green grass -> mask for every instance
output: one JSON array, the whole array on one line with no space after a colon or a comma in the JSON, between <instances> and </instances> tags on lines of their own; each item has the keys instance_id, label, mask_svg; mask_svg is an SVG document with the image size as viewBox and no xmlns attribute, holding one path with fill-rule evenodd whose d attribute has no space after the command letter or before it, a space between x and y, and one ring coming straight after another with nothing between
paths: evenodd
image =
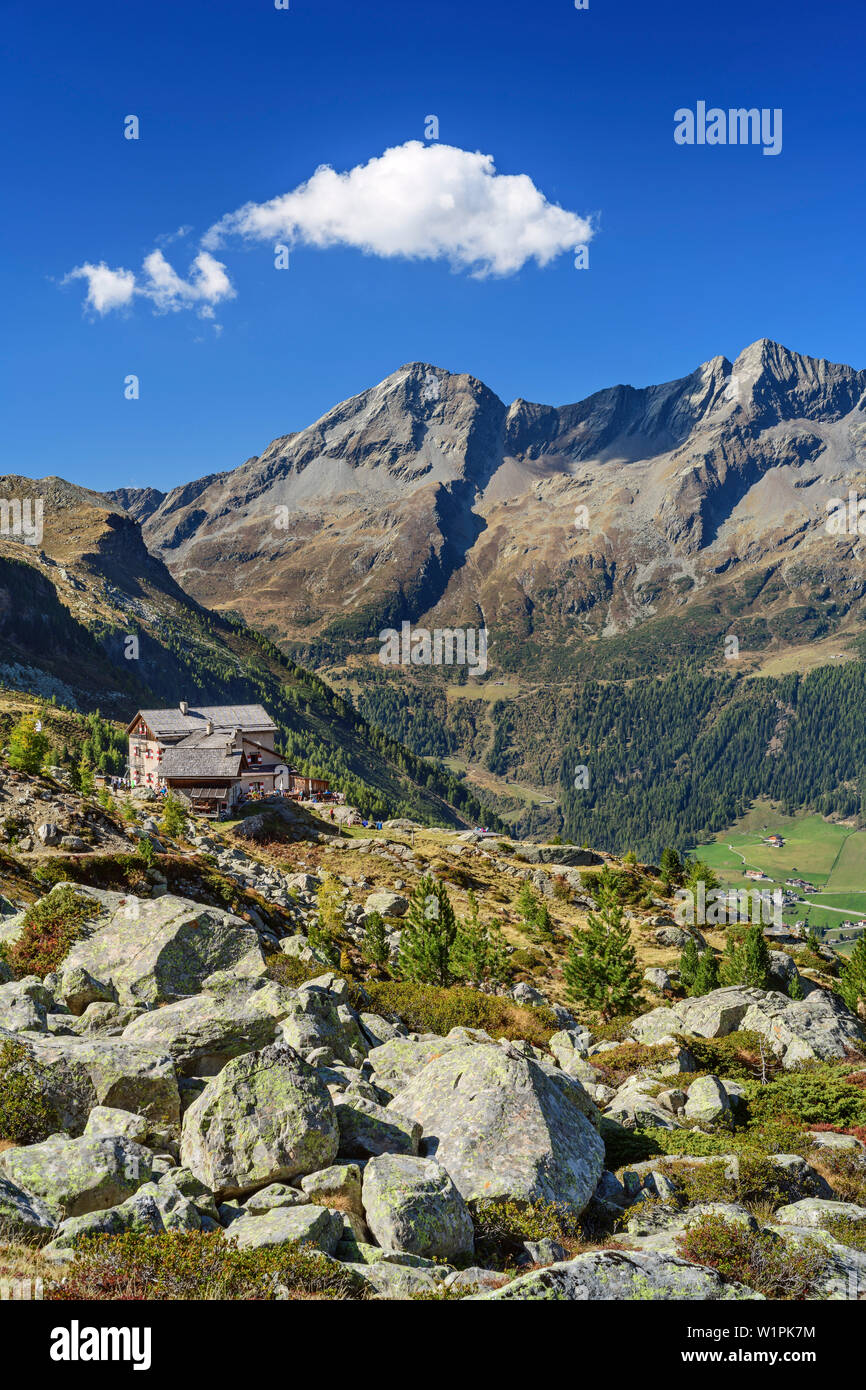
<instances>
[{"instance_id":1,"label":"green grass","mask_svg":"<svg viewBox=\"0 0 866 1390\"><path fill-rule=\"evenodd\" d=\"M718 834L712 843L700 846L695 853L716 871L722 887L771 890L785 885L786 878L803 877L815 885L817 892L804 895L809 900L782 911L785 923L806 919L811 928L837 928L847 915L855 919L861 914L866 918L866 833L810 814L787 816L773 810L767 802L759 802L731 828ZM771 882L757 883L744 877L746 867L760 869L769 874ZM762 842L772 833L781 833L786 843L778 850Z\"/></svg>"}]
</instances>

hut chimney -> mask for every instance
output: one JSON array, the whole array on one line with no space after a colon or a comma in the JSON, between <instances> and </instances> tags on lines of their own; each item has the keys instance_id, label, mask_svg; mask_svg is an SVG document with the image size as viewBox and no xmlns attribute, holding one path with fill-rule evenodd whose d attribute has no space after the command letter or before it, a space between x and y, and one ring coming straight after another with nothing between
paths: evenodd
<instances>
[{"instance_id":1,"label":"hut chimney","mask_svg":"<svg viewBox=\"0 0 866 1390\"><path fill-rule=\"evenodd\" d=\"M208 719L206 722L206 731L207 735L212 735L214 731L214 725L212 720Z\"/></svg>"},{"instance_id":2,"label":"hut chimney","mask_svg":"<svg viewBox=\"0 0 866 1390\"><path fill-rule=\"evenodd\" d=\"M182 700L179 704L179 708L182 715L186 716L188 713L188 702Z\"/></svg>"}]
</instances>

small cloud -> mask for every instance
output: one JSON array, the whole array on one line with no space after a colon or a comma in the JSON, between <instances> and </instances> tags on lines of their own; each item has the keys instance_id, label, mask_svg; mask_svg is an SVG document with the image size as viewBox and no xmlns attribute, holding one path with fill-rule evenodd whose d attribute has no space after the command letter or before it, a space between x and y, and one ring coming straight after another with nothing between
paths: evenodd
<instances>
[{"instance_id":1,"label":"small cloud","mask_svg":"<svg viewBox=\"0 0 866 1390\"><path fill-rule=\"evenodd\" d=\"M157 245L163 247L168 245L180 239L186 238L193 231L192 224L180 226L175 232L161 235L155 238Z\"/></svg>"},{"instance_id":2,"label":"small cloud","mask_svg":"<svg viewBox=\"0 0 866 1390\"><path fill-rule=\"evenodd\" d=\"M87 263L77 267L66 276L64 283L74 279L85 279L89 284L85 304L101 316L113 310L128 307L136 296L150 300L157 311L162 313L196 307L201 317L213 317L213 306L223 300L233 298L235 291L222 263L218 261L207 251L201 251L194 257L187 280L182 278L166 259L161 250L155 250L144 259L142 277L124 268L111 269L103 262L98 265Z\"/></svg>"},{"instance_id":3,"label":"small cloud","mask_svg":"<svg viewBox=\"0 0 866 1390\"><path fill-rule=\"evenodd\" d=\"M592 222L549 202L527 175L497 175L492 156L444 145L410 141L344 173L322 165L305 184L265 203L249 203L223 218L205 234L201 244L214 250L233 235L264 241L284 241L323 248L338 245L353 246L372 256L448 260L456 269L469 270L476 276L513 274L531 259L543 267L560 254L590 240L593 234Z\"/></svg>"},{"instance_id":4,"label":"small cloud","mask_svg":"<svg viewBox=\"0 0 866 1390\"><path fill-rule=\"evenodd\" d=\"M114 271L103 261L97 265L85 263L69 272L62 283L77 279L86 279L88 286L85 303L102 317L112 310L128 306L132 301L135 291L135 276L133 272L120 268Z\"/></svg>"}]
</instances>

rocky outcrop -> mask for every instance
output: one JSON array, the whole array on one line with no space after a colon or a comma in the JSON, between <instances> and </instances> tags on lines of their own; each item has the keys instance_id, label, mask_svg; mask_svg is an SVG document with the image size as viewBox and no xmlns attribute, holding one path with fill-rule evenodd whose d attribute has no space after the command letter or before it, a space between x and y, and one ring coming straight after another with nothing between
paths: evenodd
<instances>
[{"instance_id":1,"label":"rocky outcrop","mask_svg":"<svg viewBox=\"0 0 866 1390\"><path fill-rule=\"evenodd\" d=\"M181 1161L192 1173L219 1196L241 1196L274 1181L287 1181L328 1166L338 1154L339 1134L333 1103L322 1080L287 1044L275 1043L271 1047L233 1059L206 1087L184 1116L181 1143Z\"/></svg>"},{"instance_id":2,"label":"rocky outcrop","mask_svg":"<svg viewBox=\"0 0 866 1390\"><path fill-rule=\"evenodd\" d=\"M478 1299L548 1301L603 1301L607 1300L642 1301L726 1300L757 1299L762 1296L743 1285L725 1282L717 1272L670 1255L632 1251L605 1251L585 1254L517 1278L498 1290L477 1295Z\"/></svg>"},{"instance_id":3,"label":"rocky outcrop","mask_svg":"<svg viewBox=\"0 0 866 1390\"><path fill-rule=\"evenodd\" d=\"M423 1152L445 1166L465 1201L496 1197L545 1202L564 1201L579 1211L587 1204L602 1173L604 1146L595 1129L569 1092L557 1085L539 1064L510 1046L480 1043L452 1049L430 1062L394 1098L389 1107L421 1123L425 1139Z\"/></svg>"},{"instance_id":4,"label":"rocky outcrop","mask_svg":"<svg viewBox=\"0 0 866 1390\"><path fill-rule=\"evenodd\" d=\"M404 1252L444 1261L462 1260L472 1255L474 1247L473 1223L468 1208L447 1171L434 1160L395 1154L384 1154L369 1160L364 1169L363 1184L363 1207L367 1225L383 1250L391 1254Z\"/></svg>"},{"instance_id":5,"label":"rocky outcrop","mask_svg":"<svg viewBox=\"0 0 866 1390\"><path fill-rule=\"evenodd\" d=\"M220 909L207 907L167 893L155 899L144 899L93 889L83 890L102 907L104 915L95 923L93 931L73 946L64 963L64 969L81 968L95 979L110 985L118 1003L154 1005L169 1002L198 991L208 976L219 970L230 970L237 975L252 978L265 974L265 961L256 931L241 919Z\"/></svg>"},{"instance_id":6,"label":"rocky outcrop","mask_svg":"<svg viewBox=\"0 0 866 1390\"><path fill-rule=\"evenodd\" d=\"M663 1008L658 1008L636 1019L631 1026L632 1036L640 1042L654 1044L681 1033L716 1039L736 1031L749 1030L763 1034L788 1069L805 1060L841 1058L866 1044L866 1029L836 993L815 989L804 1000L794 1001L779 993L741 986L731 986Z\"/></svg>"}]
</instances>

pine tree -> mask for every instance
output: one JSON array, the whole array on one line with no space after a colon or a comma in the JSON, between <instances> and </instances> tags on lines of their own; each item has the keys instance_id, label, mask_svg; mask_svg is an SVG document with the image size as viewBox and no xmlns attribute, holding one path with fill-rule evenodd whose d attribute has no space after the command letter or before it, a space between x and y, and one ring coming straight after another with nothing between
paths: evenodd
<instances>
[{"instance_id":1,"label":"pine tree","mask_svg":"<svg viewBox=\"0 0 866 1390\"><path fill-rule=\"evenodd\" d=\"M362 946L362 955L369 963L378 969L382 969L388 965L390 955L387 937L387 929L383 917L378 912L372 911L366 917L364 936Z\"/></svg>"},{"instance_id":2,"label":"pine tree","mask_svg":"<svg viewBox=\"0 0 866 1390\"><path fill-rule=\"evenodd\" d=\"M499 984L507 977L508 965L504 939L500 930L494 925L487 925L480 921L476 895L469 891L469 915L460 921L451 954L451 968L454 975L475 985L486 983Z\"/></svg>"},{"instance_id":3,"label":"pine tree","mask_svg":"<svg viewBox=\"0 0 866 1390\"><path fill-rule=\"evenodd\" d=\"M411 898L406 924L402 931L399 950L399 970L402 977L415 982L446 986L452 983L451 954L457 934L457 921L444 884L425 874L419 881Z\"/></svg>"},{"instance_id":4,"label":"pine tree","mask_svg":"<svg viewBox=\"0 0 866 1390\"><path fill-rule=\"evenodd\" d=\"M525 879L516 900L516 906L521 916L524 930L532 931L535 927L539 903L534 889L529 879Z\"/></svg>"},{"instance_id":5,"label":"pine tree","mask_svg":"<svg viewBox=\"0 0 866 1390\"><path fill-rule=\"evenodd\" d=\"M866 1019L866 932L860 934L852 952L841 972L839 980L840 992L847 1006L861 1018Z\"/></svg>"},{"instance_id":6,"label":"pine tree","mask_svg":"<svg viewBox=\"0 0 866 1390\"><path fill-rule=\"evenodd\" d=\"M172 796L167 796L163 804L163 809L159 827L168 837L175 838L183 835L186 829L187 816L181 803L178 799Z\"/></svg>"},{"instance_id":7,"label":"pine tree","mask_svg":"<svg viewBox=\"0 0 866 1390\"><path fill-rule=\"evenodd\" d=\"M630 941L630 931L621 907L607 900L597 911L588 915L586 930L576 931L563 972L571 999L599 1012L603 1021L627 1012L637 1004L640 979L635 950Z\"/></svg>"},{"instance_id":8,"label":"pine tree","mask_svg":"<svg viewBox=\"0 0 866 1390\"><path fill-rule=\"evenodd\" d=\"M770 966L769 952L761 924L755 924L748 929L743 946L743 984L765 990L769 985Z\"/></svg>"},{"instance_id":9,"label":"pine tree","mask_svg":"<svg viewBox=\"0 0 866 1390\"><path fill-rule=\"evenodd\" d=\"M535 934L538 939L544 941L554 940L554 924L546 903L542 900L538 906L535 917Z\"/></svg>"},{"instance_id":10,"label":"pine tree","mask_svg":"<svg viewBox=\"0 0 866 1390\"><path fill-rule=\"evenodd\" d=\"M693 997L698 997L711 992L719 988L719 964L713 951L707 948L699 956L697 969L690 992Z\"/></svg>"},{"instance_id":11,"label":"pine tree","mask_svg":"<svg viewBox=\"0 0 866 1390\"><path fill-rule=\"evenodd\" d=\"M683 873L683 866L678 852L673 847L668 847L663 852L661 857L660 876L663 883L668 891L682 883Z\"/></svg>"},{"instance_id":12,"label":"pine tree","mask_svg":"<svg viewBox=\"0 0 866 1390\"><path fill-rule=\"evenodd\" d=\"M10 741L10 748L7 761L13 769L35 775L41 771L50 750L50 740L37 726L39 722L35 716L24 716L13 728Z\"/></svg>"},{"instance_id":13,"label":"pine tree","mask_svg":"<svg viewBox=\"0 0 866 1390\"><path fill-rule=\"evenodd\" d=\"M706 894L719 887L719 880L714 870L703 861L690 859L684 864L683 885L692 891L696 891L699 883L703 883Z\"/></svg>"},{"instance_id":14,"label":"pine tree","mask_svg":"<svg viewBox=\"0 0 866 1390\"><path fill-rule=\"evenodd\" d=\"M91 764L87 755L83 753L78 765L78 789L83 797L87 797L92 795L94 788L94 779Z\"/></svg>"},{"instance_id":15,"label":"pine tree","mask_svg":"<svg viewBox=\"0 0 866 1390\"><path fill-rule=\"evenodd\" d=\"M799 973L795 971L791 979L788 989L788 995L791 1000L798 1001L804 999L805 995Z\"/></svg>"},{"instance_id":16,"label":"pine tree","mask_svg":"<svg viewBox=\"0 0 866 1390\"><path fill-rule=\"evenodd\" d=\"M722 967L722 981L726 986L740 985L762 989L767 989L769 985L770 967L769 953L761 924L754 924L748 928L741 944L737 944L734 934L729 930Z\"/></svg>"},{"instance_id":17,"label":"pine tree","mask_svg":"<svg viewBox=\"0 0 866 1390\"><path fill-rule=\"evenodd\" d=\"M679 967L680 983L690 993L698 970L699 960L696 941L691 935L681 955Z\"/></svg>"}]
</instances>

